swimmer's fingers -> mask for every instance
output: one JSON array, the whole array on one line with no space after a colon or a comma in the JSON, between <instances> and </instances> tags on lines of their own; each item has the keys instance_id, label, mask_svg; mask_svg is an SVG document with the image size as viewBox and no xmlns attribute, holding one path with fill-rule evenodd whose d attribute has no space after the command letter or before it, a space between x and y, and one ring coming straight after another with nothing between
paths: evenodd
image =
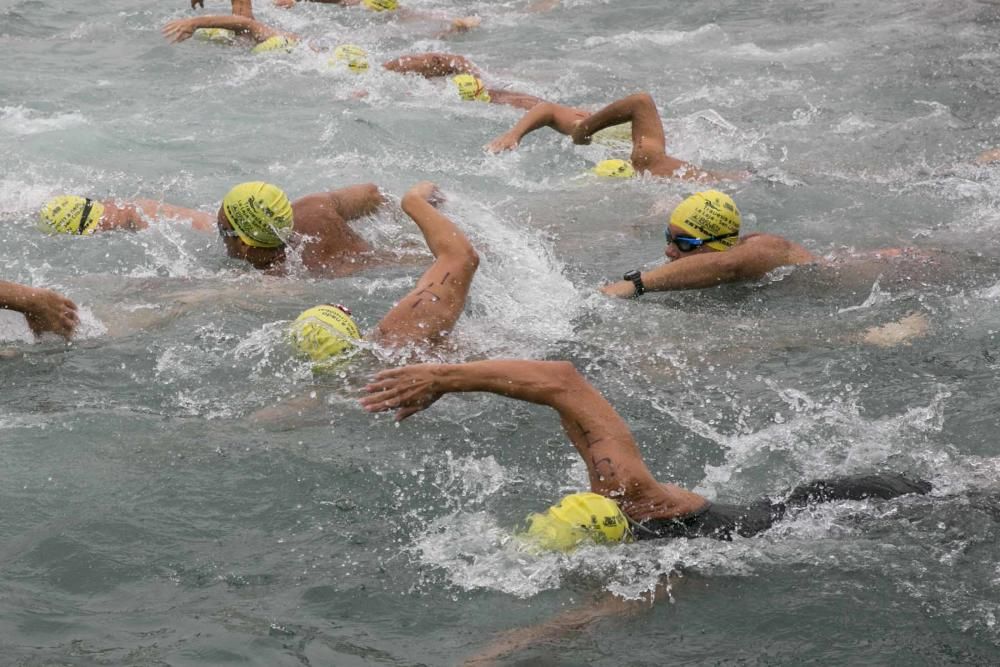
<instances>
[{"instance_id":1,"label":"swimmer's fingers","mask_svg":"<svg viewBox=\"0 0 1000 667\"><path fill-rule=\"evenodd\" d=\"M27 323L35 335L51 332L69 338L73 333L79 321L77 307L73 301L54 291L45 289L38 289L35 293L35 298L24 311Z\"/></svg>"},{"instance_id":2,"label":"swimmer's fingers","mask_svg":"<svg viewBox=\"0 0 1000 667\"><path fill-rule=\"evenodd\" d=\"M446 198L435 183L428 181L423 181L414 185L408 190L407 195L419 197L435 207L445 202Z\"/></svg>"},{"instance_id":3,"label":"swimmer's fingers","mask_svg":"<svg viewBox=\"0 0 1000 667\"><path fill-rule=\"evenodd\" d=\"M519 139L507 133L506 133L496 138L484 146L485 150L492 153L499 153L505 151L516 149L519 145Z\"/></svg>"},{"instance_id":4,"label":"swimmer's fingers","mask_svg":"<svg viewBox=\"0 0 1000 667\"><path fill-rule=\"evenodd\" d=\"M296 0L274 0L274 5L278 7L285 8L290 8L296 4Z\"/></svg>"},{"instance_id":5,"label":"swimmer's fingers","mask_svg":"<svg viewBox=\"0 0 1000 667\"><path fill-rule=\"evenodd\" d=\"M161 31L165 38L172 43L177 43L185 40L193 36L194 28L190 21L186 19L179 19L170 22L165 25Z\"/></svg>"}]
</instances>

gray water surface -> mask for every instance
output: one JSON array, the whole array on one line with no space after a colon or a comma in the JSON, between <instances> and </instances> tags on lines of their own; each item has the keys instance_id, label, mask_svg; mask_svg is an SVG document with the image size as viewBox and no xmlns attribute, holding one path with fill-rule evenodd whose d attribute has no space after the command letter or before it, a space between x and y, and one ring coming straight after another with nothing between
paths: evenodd
<instances>
[{"instance_id":1,"label":"gray water surface","mask_svg":"<svg viewBox=\"0 0 1000 667\"><path fill-rule=\"evenodd\" d=\"M20 316L0 312L2 398L0 408L0 663L23 665L432 665L460 663L505 630L538 623L611 594L630 600L670 580L670 599L514 653L505 664L598 665L729 664L1000 664L1000 496L996 409L1000 283L1000 170L973 164L976 154L997 145L1000 10L990 2L711 2L566 0L549 14L527 14L523 2L408 2L423 9L483 16L482 29L442 42L433 23L402 24L361 10L303 3L289 12L256 2L258 18L314 38L361 44L376 61L431 49L464 54L480 65L491 83L590 109L642 89L659 102L671 153L713 169L753 169L752 180L722 184L743 209L746 229L787 235L839 265L779 272L758 283L614 302L595 293L596 284L662 261L664 215L696 187L671 181L600 182L586 172L599 159L627 156L627 147L607 143L580 147L549 131L530 135L518 152L490 157L481 147L516 121L521 112L501 106L461 103L447 84L373 70L359 78L305 49L272 58L195 40L171 47L158 33L167 20L190 15L186 2L0 0L0 242L0 278L56 288L80 303L84 322L75 342L32 341ZM365 329L374 325L430 261L414 225L393 207L356 225L372 243L395 253L401 265L336 279L264 277L224 257L219 240L165 220L140 233L83 238L47 238L33 224L38 207L53 194L155 198L212 212L233 183L263 178L293 196L370 180L397 198L416 180L436 180L451 199L445 209L471 237L483 261L451 347L426 357L456 361L501 357L572 360L630 422L653 474L722 500L747 500L823 476L890 468L923 476L935 483L934 495L886 502L843 502L802 512L754 539L669 541L542 555L521 553L511 538L525 516L586 485L586 473L550 411L482 395L453 396L399 426L359 410L360 386L383 364L364 355L320 380L288 350L284 327L301 311L320 302L345 302ZM886 347L864 342L863 332L910 317L924 324L919 334ZM881 247L916 247L932 260L875 264L845 260Z\"/></svg>"}]
</instances>

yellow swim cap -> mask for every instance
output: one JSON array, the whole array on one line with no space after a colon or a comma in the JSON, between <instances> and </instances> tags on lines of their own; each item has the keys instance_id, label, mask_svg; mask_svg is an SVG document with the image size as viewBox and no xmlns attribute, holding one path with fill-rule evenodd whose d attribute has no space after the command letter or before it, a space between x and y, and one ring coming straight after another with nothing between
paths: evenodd
<instances>
[{"instance_id":1,"label":"yellow swim cap","mask_svg":"<svg viewBox=\"0 0 1000 667\"><path fill-rule=\"evenodd\" d=\"M625 179L634 177L636 173L629 161L618 159L610 159L599 162L592 170L597 176L611 178L620 178Z\"/></svg>"},{"instance_id":2,"label":"yellow swim cap","mask_svg":"<svg viewBox=\"0 0 1000 667\"><path fill-rule=\"evenodd\" d=\"M632 123L629 122L607 127L594 133L591 138L593 143L606 144L626 143L631 145L632 139Z\"/></svg>"},{"instance_id":3,"label":"yellow swim cap","mask_svg":"<svg viewBox=\"0 0 1000 667\"><path fill-rule=\"evenodd\" d=\"M456 84L460 98L465 101L475 101L490 102L490 97L481 80L470 74L459 74L451 79Z\"/></svg>"},{"instance_id":4,"label":"yellow swim cap","mask_svg":"<svg viewBox=\"0 0 1000 667\"><path fill-rule=\"evenodd\" d=\"M397 0L362 0L365 7L373 11L379 12L384 11L392 11L398 9L398 4Z\"/></svg>"},{"instance_id":5,"label":"yellow swim cap","mask_svg":"<svg viewBox=\"0 0 1000 667\"><path fill-rule=\"evenodd\" d=\"M315 362L326 361L341 354L354 346L354 341L361 338L360 330L347 309L343 305L325 304L308 309L298 316L292 326L293 343L298 351L308 356Z\"/></svg>"},{"instance_id":6,"label":"yellow swim cap","mask_svg":"<svg viewBox=\"0 0 1000 667\"><path fill-rule=\"evenodd\" d=\"M251 50L252 53L257 54L279 51L283 51L287 53L292 51L298 43L298 41L289 37L281 35L273 36L258 44Z\"/></svg>"},{"instance_id":7,"label":"yellow swim cap","mask_svg":"<svg viewBox=\"0 0 1000 667\"><path fill-rule=\"evenodd\" d=\"M293 224L293 213L291 205L285 193L279 187L263 182L248 182L235 186L225 197L222 204L226 218L242 241L252 247L272 248L281 247L285 243Z\"/></svg>"},{"instance_id":8,"label":"yellow swim cap","mask_svg":"<svg viewBox=\"0 0 1000 667\"><path fill-rule=\"evenodd\" d=\"M697 238L705 238L739 233L741 222L741 215L732 199L724 193L714 190L708 190L691 195L675 208L670 217L669 224L677 227ZM736 245L739 240L738 235L705 244L716 250L724 251Z\"/></svg>"},{"instance_id":9,"label":"yellow swim cap","mask_svg":"<svg viewBox=\"0 0 1000 667\"><path fill-rule=\"evenodd\" d=\"M70 234L89 235L95 231L106 208L99 202L79 196L64 195L55 197L49 200L40 211L39 218L40 227L45 231L52 234Z\"/></svg>"},{"instance_id":10,"label":"yellow swim cap","mask_svg":"<svg viewBox=\"0 0 1000 667\"><path fill-rule=\"evenodd\" d=\"M601 544L619 543L630 539L631 535L625 515L613 500L592 492L583 492L567 495L543 514L534 513L528 517L529 525L527 531L522 534L529 542L543 549L565 551L573 549L580 543L588 539Z\"/></svg>"},{"instance_id":11,"label":"yellow swim cap","mask_svg":"<svg viewBox=\"0 0 1000 667\"><path fill-rule=\"evenodd\" d=\"M367 52L361 47L351 44L336 46L332 56L328 61L329 66L336 66L342 63L346 65L351 71L358 73L366 72L369 68L369 64L367 58Z\"/></svg>"},{"instance_id":12,"label":"yellow swim cap","mask_svg":"<svg viewBox=\"0 0 1000 667\"><path fill-rule=\"evenodd\" d=\"M221 43L230 43L234 41L235 37L235 33L231 30L220 28L200 28L195 30L194 37L206 41Z\"/></svg>"}]
</instances>

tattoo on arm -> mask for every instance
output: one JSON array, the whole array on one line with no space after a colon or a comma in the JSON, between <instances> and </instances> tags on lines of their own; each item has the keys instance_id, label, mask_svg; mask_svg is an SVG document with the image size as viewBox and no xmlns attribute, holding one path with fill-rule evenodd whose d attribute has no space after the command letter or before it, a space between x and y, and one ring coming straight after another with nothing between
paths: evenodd
<instances>
[{"instance_id":1,"label":"tattoo on arm","mask_svg":"<svg viewBox=\"0 0 1000 667\"><path fill-rule=\"evenodd\" d=\"M442 299L429 288L434 287L435 283L431 282L428 286L417 293L417 296L421 296L413 305L410 309L415 309L422 303L424 294L430 295L431 302L436 302ZM450 275L448 271L440 281L441 286L445 285Z\"/></svg>"},{"instance_id":2,"label":"tattoo on arm","mask_svg":"<svg viewBox=\"0 0 1000 667\"><path fill-rule=\"evenodd\" d=\"M587 444L587 448L589 449L599 442L603 441L605 438L592 438L590 435L590 431L585 429L579 421L575 421L576 426L583 436Z\"/></svg>"}]
</instances>

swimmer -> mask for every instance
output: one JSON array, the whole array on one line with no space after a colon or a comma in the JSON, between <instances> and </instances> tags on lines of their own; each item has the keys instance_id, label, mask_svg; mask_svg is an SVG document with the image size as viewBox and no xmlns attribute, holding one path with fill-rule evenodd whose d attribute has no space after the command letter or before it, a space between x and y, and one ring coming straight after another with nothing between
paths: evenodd
<instances>
[{"instance_id":1,"label":"swimmer","mask_svg":"<svg viewBox=\"0 0 1000 667\"><path fill-rule=\"evenodd\" d=\"M661 119L651 96L647 93L637 93L619 100L592 114L582 109L550 103L535 106L518 121L512 129L498 137L485 146L486 151L496 153L517 148L524 135L543 127L550 127L560 133L571 137L576 144L589 144L594 134L606 128L631 122L632 147L631 164L635 173L648 173L654 176L702 182L746 178L746 173L729 174L711 172L667 154L665 148L665 136Z\"/></svg>"},{"instance_id":2,"label":"swimmer","mask_svg":"<svg viewBox=\"0 0 1000 667\"><path fill-rule=\"evenodd\" d=\"M401 201L401 208L419 227L434 260L411 291L393 306L365 338L379 347L379 351L397 359L416 353L423 353L446 342L463 310L473 278L478 268L479 258L472 244L454 222L436 209L445 199L433 183L421 182L410 188ZM312 360L316 371L337 366L362 336L360 329L344 306L327 304L308 309L302 313L292 326L294 344L298 351ZM261 409L250 415L253 421L271 423L293 417L301 425L305 413L322 408L322 399L314 391Z\"/></svg>"},{"instance_id":3,"label":"swimmer","mask_svg":"<svg viewBox=\"0 0 1000 667\"><path fill-rule=\"evenodd\" d=\"M231 0L232 15L241 16L249 18L254 18L252 10L252 0ZM204 8L204 0L191 0L191 8L194 9L198 7Z\"/></svg>"},{"instance_id":4,"label":"swimmer","mask_svg":"<svg viewBox=\"0 0 1000 667\"><path fill-rule=\"evenodd\" d=\"M932 488L929 482L893 473L851 475L802 484L778 500L763 498L747 504L720 504L674 484L657 481L645 464L627 424L606 399L568 362L521 360L494 360L457 364L422 364L380 371L367 386L361 404L368 413L395 410L397 422L429 407L447 393L485 392L553 408L559 413L564 431L587 465L591 493L570 494L543 514L532 515L525 539L544 549L569 550L586 540L608 543L654 539L708 537L723 540L757 535L781 520L790 509L836 500L890 499L907 494L927 494Z\"/></svg>"},{"instance_id":5,"label":"swimmer","mask_svg":"<svg viewBox=\"0 0 1000 667\"><path fill-rule=\"evenodd\" d=\"M602 292L611 296L630 298L638 297L647 292L704 288L726 283L759 279L777 267L817 262L819 258L800 245L777 235L757 233L740 236L741 215L732 199L720 191L710 190L691 195L673 210L666 228L666 256L672 261L648 271L631 270L621 280L602 287Z\"/></svg>"},{"instance_id":6,"label":"swimmer","mask_svg":"<svg viewBox=\"0 0 1000 667\"><path fill-rule=\"evenodd\" d=\"M106 200L96 200L74 195L63 195L49 199L39 213L39 225L44 231L54 234L89 235L98 232L118 229L136 231L148 228L148 219L177 219L190 221L192 228L199 231L211 231L214 226L213 214L149 199L142 199L130 201Z\"/></svg>"},{"instance_id":7,"label":"swimmer","mask_svg":"<svg viewBox=\"0 0 1000 667\"><path fill-rule=\"evenodd\" d=\"M254 51L258 52L293 48L300 40L299 36L293 33L270 27L250 17L238 15L210 15L174 20L167 23L161 31L165 38L172 43L178 43L186 40L193 36L197 29L217 29L231 31L235 36L243 41L255 44Z\"/></svg>"},{"instance_id":8,"label":"swimmer","mask_svg":"<svg viewBox=\"0 0 1000 667\"><path fill-rule=\"evenodd\" d=\"M466 101L476 101L507 105L529 110L546 101L533 95L492 87L487 87L480 78L481 74L476 66L464 56L432 52L405 56L383 63L383 68L400 73L414 73L429 79L448 76L452 76L460 97Z\"/></svg>"},{"instance_id":9,"label":"swimmer","mask_svg":"<svg viewBox=\"0 0 1000 667\"><path fill-rule=\"evenodd\" d=\"M37 288L6 281L0 281L0 308L19 312L23 314L32 332L38 337L47 332L55 333L66 338L70 338L79 322L76 304L61 294L49 289Z\"/></svg>"},{"instance_id":10,"label":"swimmer","mask_svg":"<svg viewBox=\"0 0 1000 667\"><path fill-rule=\"evenodd\" d=\"M341 276L355 272L378 260L367 242L349 227L348 222L374 213L384 202L383 196L375 184L359 184L332 191L307 195L291 202L279 187L263 182L249 182L235 186L225 197L214 221L230 258L245 260L256 268L271 273L284 273L286 269L286 251L290 248L301 254L302 264L308 271L324 275Z\"/></svg>"},{"instance_id":11,"label":"swimmer","mask_svg":"<svg viewBox=\"0 0 1000 667\"><path fill-rule=\"evenodd\" d=\"M451 332L464 309L467 296L479 263L478 255L467 237L452 221L437 209L446 200L435 184L425 181L413 185L401 200L401 208L418 226L435 260L422 275L413 289L390 309L367 337L381 347L396 350L414 346L432 346L443 342Z\"/></svg>"}]
</instances>

